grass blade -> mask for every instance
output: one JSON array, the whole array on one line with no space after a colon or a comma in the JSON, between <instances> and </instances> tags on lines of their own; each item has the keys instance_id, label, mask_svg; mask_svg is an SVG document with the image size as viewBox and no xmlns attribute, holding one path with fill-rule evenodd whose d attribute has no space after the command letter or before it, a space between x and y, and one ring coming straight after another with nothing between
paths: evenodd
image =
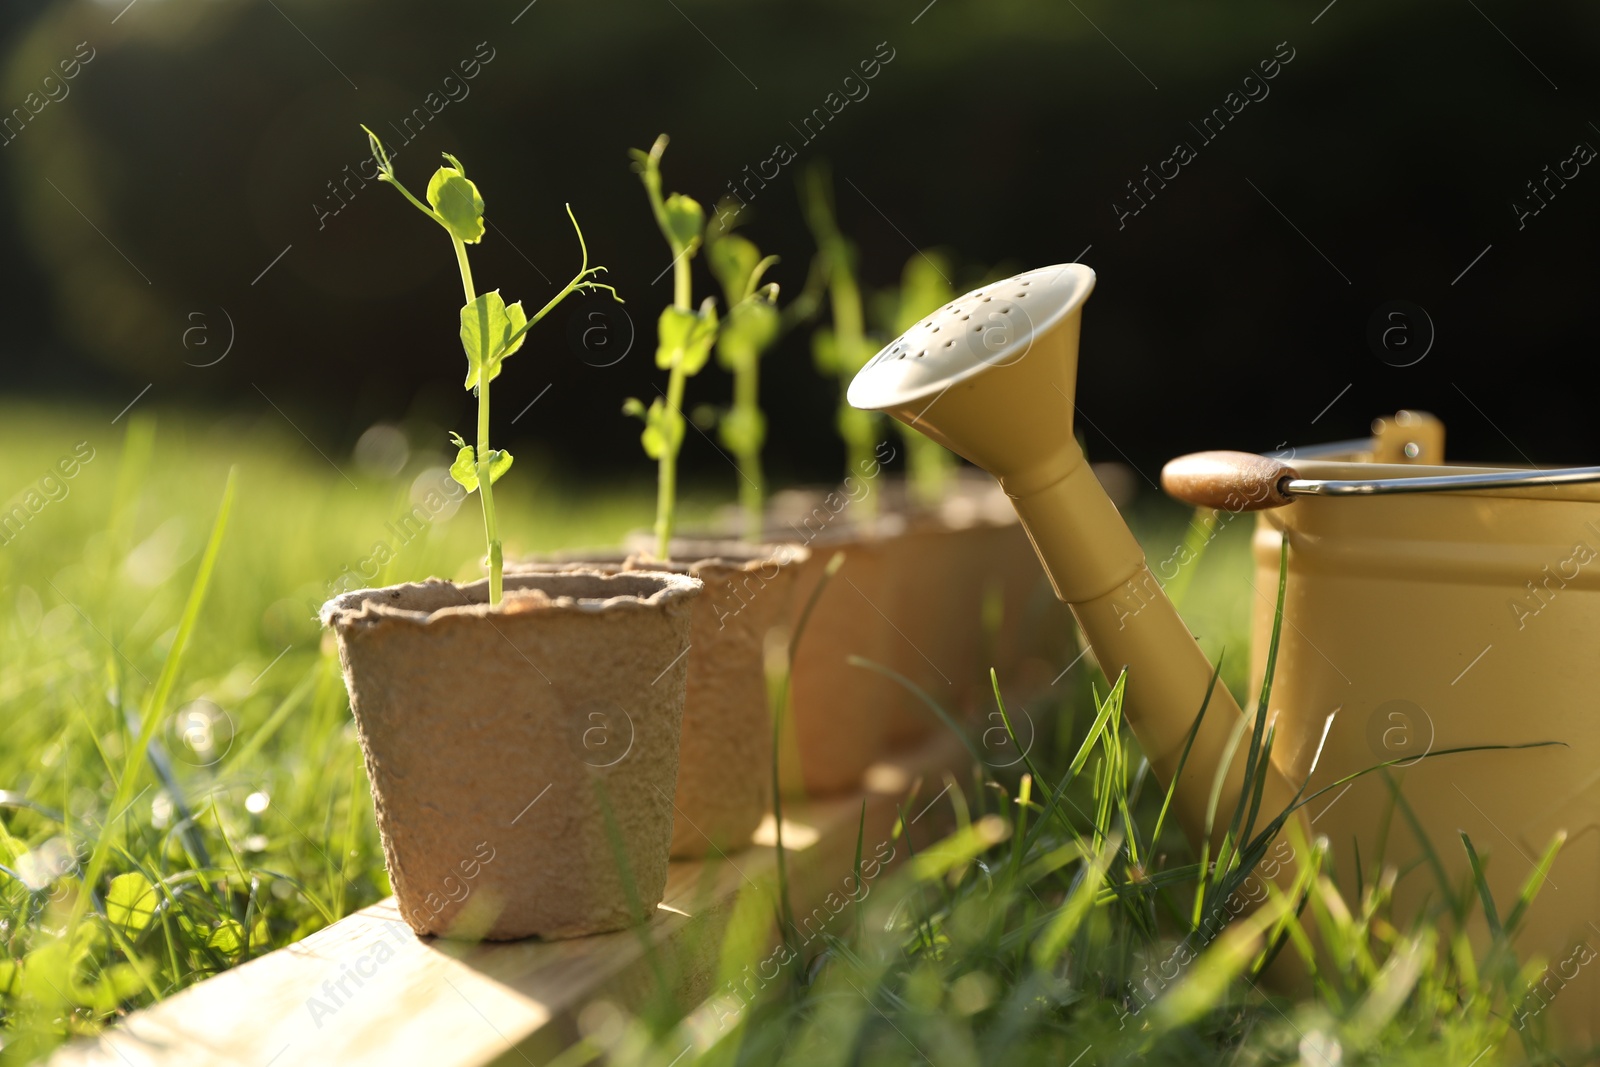
<instances>
[{"instance_id":1,"label":"grass blade","mask_svg":"<svg viewBox=\"0 0 1600 1067\"><path fill-rule=\"evenodd\" d=\"M1495 941L1500 941L1503 937L1503 928L1481 860L1467 833L1463 830L1458 832L1468 857L1476 887L1488 926Z\"/></svg>"},{"instance_id":2,"label":"grass blade","mask_svg":"<svg viewBox=\"0 0 1600 1067\"><path fill-rule=\"evenodd\" d=\"M1524 884L1516 903L1505 919L1504 928L1507 938L1514 936L1533 901L1547 879L1555 859L1567 840L1567 831L1563 829L1557 831L1539 862Z\"/></svg>"},{"instance_id":3,"label":"grass blade","mask_svg":"<svg viewBox=\"0 0 1600 1067\"><path fill-rule=\"evenodd\" d=\"M1240 832L1239 821L1247 796L1255 792L1258 796L1268 773L1261 750L1267 730L1266 724L1284 618L1289 550L1289 536L1285 529L1281 541L1279 579L1266 659L1246 763L1243 790L1230 827L1230 834L1236 840L1249 840L1253 832L1258 801L1252 802L1250 814Z\"/></svg>"},{"instance_id":4,"label":"grass blade","mask_svg":"<svg viewBox=\"0 0 1600 1067\"><path fill-rule=\"evenodd\" d=\"M1153 847L1157 847L1164 824L1174 796L1177 784L1184 770L1203 719L1208 709L1220 675L1223 657L1219 655L1199 710L1188 732L1177 766L1169 783L1150 840Z\"/></svg>"},{"instance_id":5,"label":"grass blade","mask_svg":"<svg viewBox=\"0 0 1600 1067\"><path fill-rule=\"evenodd\" d=\"M68 925L69 931L75 931L92 896L115 839L114 822L132 803L135 784L146 759L150 742L161 721L162 712L169 698L204 602L232 509L237 479L237 467L229 471L216 519L194 579L175 635L156 683L144 706L139 737L128 753L126 763L109 810L116 814L96 841L82 879L87 891L76 896Z\"/></svg>"},{"instance_id":6,"label":"grass blade","mask_svg":"<svg viewBox=\"0 0 1600 1067\"><path fill-rule=\"evenodd\" d=\"M847 664L875 672L896 682L927 705L939 719L966 747L974 762L982 763L982 756L960 724L930 695L910 679L888 667L870 659L856 655L846 657Z\"/></svg>"},{"instance_id":7,"label":"grass blade","mask_svg":"<svg viewBox=\"0 0 1600 1067\"><path fill-rule=\"evenodd\" d=\"M846 558L844 552L834 552L802 609L789 645L788 656L773 715L773 736L771 764L775 834L775 850L779 889L780 925L786 941L794 925L787 874L786 851L783 840L783 803L780 772L780 758L782 730L792 696L793 667L795 655L813 612L825 589L844 564Z\"/></svg>"},{"instance_id":8,"label":"grass blade","mask_svg":"<svg viewBox=\"0 0 1600 1067\"><path fill-rule=\"evenodd\" d=\"M1120 840L1114 835L1098 850L1064 904L1034 945L1033 962L1041 971L1050 969L1091 913L1096 898L1111 863L1121 845Z\"/></svg>"}]
</instances>

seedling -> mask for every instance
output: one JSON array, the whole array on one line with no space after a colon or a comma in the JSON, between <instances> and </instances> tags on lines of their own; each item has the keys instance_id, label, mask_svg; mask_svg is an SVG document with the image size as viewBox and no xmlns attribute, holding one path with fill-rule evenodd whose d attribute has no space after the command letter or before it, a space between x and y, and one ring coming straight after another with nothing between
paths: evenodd
<instances>
[{"instance_id":1,"label":"seedling","mask_svg":"<svg viewBox=\"0 0 1600 1067\"><path fill-rule=\"evenodd\" d=\"M674 526L676 495L676 464L687 424L682 409L685 382L706 365L719 327L714 298L708 296L696 310L692 303L691 263L704 241L705 213L698 201L677 192L663 198L660 162L669 140L663 133L648 152L629 150L658 225L673 255L674 301L658 317L657 367L669 372L667 392L654 398L647 408L637 397L626 400L623 411L645 421L640 440L648 457L658 460L658 496L655 529L657 558L667 559Z\"/></svg>"},{"instance_id":2,"label":"seedling","mask_svg":"<svg viewBox=\"0 0 1600 1067\"><path fill-rule=\"evenodd\" d=\"M478 400L477 437L475 446L454 433L450 436L459 449L449 474L470 493L478 492L483 508L492 606L501 603L503 585L503 551L496 520L492 486L514 462L508 450L490 448L490 382L500 375L504 360L522 347L528 331L573 292L603 289L620 301L613 287L594 279L605 267L590 267L583 234L568 203L567 212L578 238L583 263L571 281L530 318L525 314L520 301L507 305L498 290L476 293L465 245L479 243L485 231L483 198L457 158L445 152L446 166L441 166L429 180L425 204L402 185L380 139L363 125L381 180L390 183L415 207L441 226L449 234L461 277L465 302L459 313L460 337L469 366L464 385Z\"/></svg>"},{"instance_id":3,"label":"seedling","mask_svg":"<svg viewBox=\"0 0 1600 1067\"><path fill-rule=\"evenodd\" d=\"M906 261L899 288L880 293L875 303L876 317L889 336L898 336L957 295L949 280L950 262L938 252L919 252ZM896 421L894 425L907 448L907 475L909 488L914 499L923 506L933 506L942 498L956 465L954 454L909 425Z\"/></svg>"},{"instance_id":4,"label":"seedling","mask_svg":"<svg viewBox=\"0 0 1600 1067\"><path fill-rule=\"evenodd\" d=\"M719 365L732 374L735 383L732 405L719 416L718 431L723 444L734 454L740 476L740 503L744 518L744 537L750 541L760 540L764 512L765 482L760 459L766 431L765 419L759 404L759 363L764 353L778 340L781 323L776 305L778 284L760 282L765 272L779 260L776 256L763 257L754 243L737 234L725 233L708 243L707 259L721 286L728 311L717 336L716 351Z\"/></svg>"},{"instance_id":5,"label":"seedling","mask_svg":"<svg viewBox=\"0 0 1600 1067\"><path fill-rule=\"evenodd\" d=\"M825 280L832 317L832 327L820 327L813 335L813 356L819 372L837 377L841 389L835 424L846 445L847 472L856 475L875 467L875 450L881 438L879 414L851 407L844 395L855 375L877 351L878 345L866 334L861 291L855 276L856 250L836 225L831 176L825 165L817 164L803 172L800 178L802 208L817 245L818 271ZM860 503L869 518L876 513L877 500L870 488Z\"/></svg>"}]
</instances>

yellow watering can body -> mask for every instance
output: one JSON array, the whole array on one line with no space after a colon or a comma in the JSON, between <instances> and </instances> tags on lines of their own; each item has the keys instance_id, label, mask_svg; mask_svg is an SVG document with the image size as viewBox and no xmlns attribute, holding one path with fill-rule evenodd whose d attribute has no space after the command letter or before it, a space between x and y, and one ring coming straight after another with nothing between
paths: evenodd
<instances>
[{"instance_id":1,"label":"yellow watering can body","mask_svg":"<svg viewBox=\"0 0 1600 1067\"><path fill-rule=\"evenodd\" d=\"M1404 764L1328 793L1309 808L1313 830L1333 842L1339 884L1349 899L1358 899L1356 855L1368 885L1384 865L1407 871L1395 886L1395 914L1404 919L1444 899L1441 876L1453 894L1474 893L1461 831L1486 858L1486 879L1504 918L1558 832L1567 837L1515 943L1522 956L1542 956L1548 963L1516 1020L1519 1028L1550 1012L1577 1041L1600 1037L1600 642L1600 486L1580 485L1540 490L1305 499L1259 514L1254 546L1257 589L1276 586L1283 536L1290 542L1286 604L1272 698L1286 774L1298 781L1329 712L1339 709L1311 787L1315 790L1364 767L1398 758ZM1461 473L1461 467L1299 461L1293 464L1302 477L1332 479L1427 477ZM1259 685L1273 611L1258 603L1253 625L1254 675ZM1420 757L1454 748L1545 741L1565 746ZM1488 937L1480 909L1471 929L1481 944ZM1440 866L1433 866L1417 830L1424 832Z\"/></svg>"},{"instance_id":2,"label":"yellow watering can body","mask_svg":"<svg viewBox=\"0 0 1600 1067\"><path fill-rule=\"evenodd\" d=\"M1339 711L1308 791L1386 760L1423 754L1430 731L1432 748L1558 740L1570 747L1475 753L1424 760L1390 772L1412 815L1389 817L1391 790L1374 774L1300 812L1291 828L1300 840L1328 837L1345 890L1354 890L1356 848L1365 871L1422 865L1411 816L1434 843L1440 875L1459 893L1465 862L1458 826L1491 858L1488 879L1504 915L1553 834L1564 828L1569 839L1517 945L1552 962L1545 1003L1574 1039L1588 1039L1600 1010L1600 971L1588 946L1599 941L1600 901L1600 633L1600 557L1566 578L1580 543L1600 552L1600 488L1564 486L1517 490L1527 506L1508 501L1506 491L1364 499L1308 498L1264 515L1256 543L1259 591L1276 589L1282 529L1290 541L1285 623L1271 708L1279 733L1260 808L1269 818L1289 806L1311 769L1330 713ZM1069 606L1107 674L1130 669L1124 711L1159 780L1169 783L1203 700L1210 700L1175 792L1175 812L1192 844L1205 839L1215 775L1226 766L1212 840L1225 828L1242 792L1244 717L1146 565L1143 554L1092 474L1072 434L1081 307L1096 283L1090 268L1068 263L1027 272L964 295L921 321L870 360L849 387L851 405L889 413L994 474L1010 497L1058 594ZM1259 456L1260 466L1214 504L1244 511L1286 504L1289 491L1338 493L1349 486L1297 482ZM1516 614L1505 601L1544 582L1547 563L1561 578L1560 592L1525 603L1532 617ZM1398 916L1425 902L1427 870L1402 878ZM1416 425L1410 456L1428 460L1442 450L1442 430ZM1269 603L1255 620L1257 681L1274 611ZM1349 468L1299 463L1298 469L1337 478ZM1399 476L1424 477L1430 469L1396 463ZM1280 886L1295 868L1278 864Z\"/></svg>"}]
</instances>

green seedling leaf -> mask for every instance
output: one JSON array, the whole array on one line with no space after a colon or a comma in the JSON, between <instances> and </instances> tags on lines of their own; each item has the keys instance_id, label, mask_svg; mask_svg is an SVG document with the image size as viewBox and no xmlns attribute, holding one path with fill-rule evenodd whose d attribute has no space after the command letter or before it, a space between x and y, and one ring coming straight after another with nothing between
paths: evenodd
<instances>
[{"instance_id":1,"label":"green seedling leaf","mask_svg":"<svg viewBox=\"0 0 1600 1067\"><path fill-rule=\"evenodd\" d=\"M699 429L708 430L715 426L721 416L717 409L712 405L703 403L696 406L690 413L690 421Z\"/></svg>"},{"instance_id":2,"label":"green seedling leaf","mask_svg":"<svg viewBox=\"0 0 1600 1067\"><path fill-rule=\"evenodd\" d=\"M107 919L131 938L144 930L153 919L159 900L158 892L142 873L136 871L122 874L112 879L105 898Z\"/></svg>"},{"instance_id":3,"label":"green seedling leaf","mask_svg":"<svg viewBox=\"0 0 1600 1067\"><path fill-rule=\"evenodd\" d=\"M819 327L812 336L812 351L814 364L819 373L826 375L839 375L842 364L837 343L833 331L826 327Z\"/></svg>"},{"instance_id":4,"label":"green seedling leaf","mask_svg":"<svg viewBox=\"0 0 1600 1067\"><path fill-rule=\"evenodd\" d=\"M484 202L475 184L466 177L458 161L446 155L452 165L439 168L430 180L425 197L441 222L454 238L465 243L478 243L485 232L483 217L485 208Z\"/></svg>"},{"instance_id":5,"label":"green seedling leaf","mask_svg":"<svg viewBox=\"0 0 1600 1067\"><path fill-rule=\"evenodd\" d=\"M693 249L701 240L705 222L705 214L701 204L689 197L676 192L666 197L663 207L663 225L673 243L684 249Z\"/></svg>"},{"instance_id":6,"label":"green seedling leaf","mask_svg":"<svg viewBox=\"0 0 1600 1067\"><path fill-rule=\"evenodd\" d=\"M474 446L462 444L449 470L450 476L470 493L476 489L478 482Z\"/></svg>"},{"instance_id":7,"label":"green seedling leaf","mask_svg":"<svg viewBox=\"0 0 1600 1067\"><path fill-rule=\"evenodd\" d=\"M648 425L641 433L641 444L647 456L652 459L659 460L665 450L665 438L655 425Z\"/></svg>"},{"instance_id":8,"label":"green seedling leaf","mask_svg":"<svg viewBox=\"0 0 1600 1067\"><path fill-rule=\"evenodd\" d=\"M463 387L471 390L484 381L491 381L500 374L504 359L519 350L525 341L527 319L520 302L506 306L498 290L478 295L472 302L463 306L460 313L460 337L470 367Z\"/></svg>"},{"instance_id":9,"label":"green seedling leaf","mask_svg":"<svg viewBox=\"0 0 1600 1067\"><path fill-rule=\"evenodd\" d=\"M470 493L476 491L480 484L475 451L471 445L462 445L450 469L451 478L460 484ZM489 464L490 484L494 485L512 464L514 457L506 450L491 450L485 452L485 458Z\"/></svg>"},{"instance_id":10,"label":"green seedling leaf","mask_svg":"<svg viewBox=\"0 0 1600 1067\"><path fill-rule=\"evenodd\" d=\"M718 322L713 298L707 298L696 313L670 306L663 310L658 320L658 345L656 360L658 368L669 370L677 366L686 378L695 375L706 363L717 334Z\"/></svg>"},{"instance_id":11,"label":"green seedling leaf","mask_svg":"<svg viewBox=\"0 0 1600 1067\"><path fill-rule=\"evenodd\" d=\"M697 325L697 316L692 312L669 306L662 311L658 319L658 343L656 362L659 369L671 369L677 360L679 353L685 348L688 339Z\"/></svg>"},{"instance_id":12,"label":"green seedling leaf","mask_svg":"<svg viewBox=\"0 0 1600 1067\"><path fill-rule=\"evenodd\" d=\"M507 306L499 292L478 293L465 245L478 243L485 232L485 204L479 189L467 176L461 160L447 153L427 185L424 204L399 182L382 141L369 129L363 127L381 179L393 185L411 204L449 232L462 284L464 304L459 311L459 333L469 367L463 386L477 395L480 435L475 449L453 434L458 451L450 470L453 480L470 491L478 491L483 512L489 571L489 604L498 605L502 594L503 555L491 485L512 465L510 453L488 449L487 428L490 422L489 383L500 373L504 359L519 349L527 332L571 294L605 289L616 299L615 288L597 279L605 268L590 265L585 238L569 204L566 208L578 241L582 264L567 284L530 316L519 302ZM639 159L658 219L662 218L658 161L667 141L662 137L650 154ZM674 200L674 214L684 226L698 208L691 200Z\"/></svg>"},{"instance_id":13,"label":"green seedling leaf","mask_svg":"<svg viewBox=\"0 0 1600 1067\"><path fill-rule=\"evenodd\" d=\"M889 327L896 333L904 333L923 317L949 301L956 295L946 277L953 269L946 257L937 252L914 254L907 262L903 270L898 305Z\"/></svg>"},{"instance_id":14,"label":"green seedling leaf","mask_svg":"<svg viewBox=\"0 0 1600 1067\"><path fill-rule=\"evenodd\" d=\"M684 418L670 410L661 397L657 397L643 414L646 426L641 434L641 443L648 457L658 459L670 449L675 453L682 442L685 432Z\"/></svg>"},{"instance_id":15,"label":"green seedling leaf","mask_svg":"<svg viewBox=\"0 0 1600 1067\"><path fill-rule=\"evenodd\" d=\"M844 371L853 376L862 369L878 350L878 344L869 337L860 336L839 347L839 354Z\"/></svg>"},{"instance_id":16,"label":"green seedling leaf","mask_svg":"<svg viewBox=\"0 0 1600 1067\"><path fill-rule=\"evenodd\" d=\"M813 359L818 372L827 375L852 375L861 369L877 350L873 343L866 338L842 339L830 329L822 327L813 334Z\"/></svg>"},{"instance_id":17,"label":"green seedling leaf","mask_svg":"<svg viewBox=\"0 0 1600 1067\"><path fill-rule=\"evenodd\" d=\"M775 306L761 295L746 300L733 307L723 322L717 338L717 352L719 365L730 371L750 366L776 341L780 328L780 316Z\"/></svg>"},{"instance_id":18,"label":"green seedling leaf","mask_svg":"<svg viewBox=\"0 0 1600 1067\"><path fill-rule=\"evenodd\" d=\"M490 485L496 483L500 478L511 466L513 462L513 457L509 451L504 449L499 449L488 452L490 477Z\"/></svg>"},{"instance_id":19,"label":"green seedling leaf","mask_svg":"<svg viewBox=\"0 0 1600 1067\"><path fill-rule=\"evenodd\" d=\"M373 158L378 165L381 173L386 178L392 179L393 173L393 166L381 141L369 128L362 123L361 127L367 135L369 143L369 150Z\"/></svg>"},{"instance_id":20,"label":"green seedling leaf","mask_svg":"<svg viewBox=\"0 0 1600 1067\"><path fill-rule=\"evenodd\" d=\"M521 303L517 301L506 307L508 326L507 332L502 341L502 349L496 358L496 366L502 360L518 351L525 342L527 319Z\"/></svg>"},{"instance_id":21,"label":"green seedling leaf","mask_svg":"<svg viewBox=\"0 0 1600 1067\"><path fill-rule=\"evenodd\" d=\"M760 252L754 243L736 234L730 234L712 242L707 249L707 260L713 274L720 284L729 303L733 304L743 299L750 290L751 277L761 260Z\"/></svg>"},{"instance_id":22,"label":"green seedling leaf","mask_svg":"<svg viewBox=\"0 0 1600 1067\"><path fill-rule=\"evenodd\" d=\"M724 412L719 423L719 435L724 445L736 454L750 453L760 449L765 441L766 423L763 413L757 408L737 407Z\"/></svg>"}]
</instances>

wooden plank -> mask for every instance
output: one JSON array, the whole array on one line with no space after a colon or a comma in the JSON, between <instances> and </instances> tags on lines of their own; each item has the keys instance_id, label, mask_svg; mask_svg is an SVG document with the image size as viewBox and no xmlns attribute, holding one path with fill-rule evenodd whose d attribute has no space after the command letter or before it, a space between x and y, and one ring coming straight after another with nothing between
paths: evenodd
<instances>
[{"instance_id":1,"label":"wooden plank","mask_svg":"<svg viewBox=\"0 0 1600 1067\"><path fill-rule=\"evenodd\" d=\"M438 1067L476 1067L502 1060L522 1064L542 1064L578 1039L578 1017L586 1006L602 998L632 1011L666 994L685 1013L713 995L723 931L740 893L759 893L776 902L777 860L770 817L752 846L729 857L671 865L665 899L651 922L638 929L567 941L467 944L417 938L403 922L392 897L349 916L295 944L224 973L131 1016L97 1038L68 1045L49 1061L52 1067L188 1067L221 1064L261 1067L425 1063ZM807 937L830 920L829 894L848 895L863 802L866 808L866 855L888 840L900 805L916 781L924 782L912 828L919 849L946 831L948 805L930 805L949 772L960 774L970 760L960 742L942 730L920 746L891 756L868 772L864 792L786 807L784 833L793 907ZM883 870L902 862L908 851L899 846Z\"/></svg>"}]
</instances>

